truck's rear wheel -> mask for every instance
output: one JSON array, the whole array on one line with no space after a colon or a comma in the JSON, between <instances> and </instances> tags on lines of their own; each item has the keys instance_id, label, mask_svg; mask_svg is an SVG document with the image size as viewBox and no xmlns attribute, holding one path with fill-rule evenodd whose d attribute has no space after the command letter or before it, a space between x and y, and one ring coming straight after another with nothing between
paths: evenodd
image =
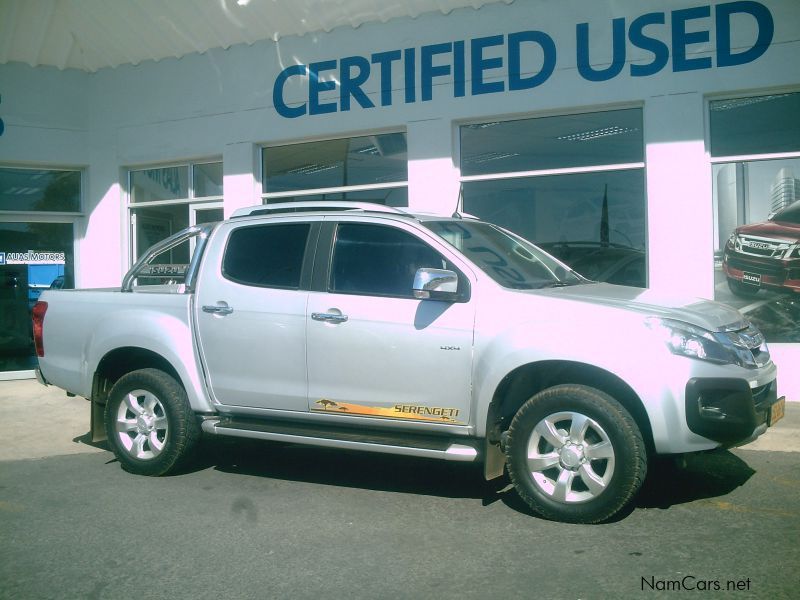
<instances>
[{"instance_id":1,"label":"truck's rear wheel","mask_svg":"<svg viewBox=\"0 0 800 600\"><path fill-rule=\"evenodd\" d=\"M190 407L184 390L174 378L160 370L147 368L131 372L120 378L110 392L105 413L105 423L108 440L117 458L125 470L137 474L155 476L166 474L180 467L189 456L200 435L198 426Z\"/></svg>"},{"instance_id":2,"label":"truck's rear wheel","mask_svg":"<svg viewBox=\"0 0 800 600\"><path fill-rule=\"evenodd\" d=\"M638 490L645 477L647 461L645 445L635 421L619 403L601 391L583 385L560 385L542 391L530 398L519 410L513 419L507 436L506 453L510 477L519 495L536 512L549 519L580 523L595 523L609 519L626 505Z\"/></svg>"}]
</instances>

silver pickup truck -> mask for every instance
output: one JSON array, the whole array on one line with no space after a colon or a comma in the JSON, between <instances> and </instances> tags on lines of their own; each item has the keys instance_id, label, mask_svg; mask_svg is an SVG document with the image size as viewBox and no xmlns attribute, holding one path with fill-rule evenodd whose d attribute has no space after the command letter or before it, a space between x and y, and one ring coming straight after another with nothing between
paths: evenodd
<instances>
[{"instance_id":1,"label":"silver pickup truck","mask_svg":"<svg viewBox=\"0 0 800 600\"><path fill-rule=\"evenodd\" d=\"M740 445L756 438L783 415L784 400L776 395L776 371L762 334L735 309L706 300L662 297L648 290L591 282L529 242L491 224L458 213L449 218L413 214L380 205L306 202L244 208L222 223L192 227L150 248L125 277L120 290L46 290L33 311L40 380L91 400L93 438L106 438L124 469L142 475L163 475L185 464L202 433L461 461L482 461L487 479L507 473L521 497L543 517L572 522L596 522L609 519L633 499L646 475L648 458Z\"/></svg>"}]
</instances>

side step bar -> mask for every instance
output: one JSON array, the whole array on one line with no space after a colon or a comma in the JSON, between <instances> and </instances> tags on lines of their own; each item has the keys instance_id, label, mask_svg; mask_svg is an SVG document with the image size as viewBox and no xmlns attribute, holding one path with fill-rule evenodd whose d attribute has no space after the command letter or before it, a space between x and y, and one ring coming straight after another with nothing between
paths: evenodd
<instances>
[{"instance_id":1,"label":"side step bar","mask_svg":"<svg viewBox=\"0 0 800 600\"><path fill-rule=\"evenodd\" d=\"M392 454L434 458L462 462L474 462L478 456L477 447L464 443L456 443L450 438L424 435L378 431L363 432L359 430L347 428L331 429L296 423L242 419L213 418L202 421L202 430L208 434L276 441L291 443Z\"/></svg>"}]
</instances>

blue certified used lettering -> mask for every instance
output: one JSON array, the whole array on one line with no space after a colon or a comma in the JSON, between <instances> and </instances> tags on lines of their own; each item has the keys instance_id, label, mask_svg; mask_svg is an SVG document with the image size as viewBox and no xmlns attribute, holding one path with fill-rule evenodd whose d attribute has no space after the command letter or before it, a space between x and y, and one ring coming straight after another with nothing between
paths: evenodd
<instances>
[{"instance_id":1,"label":"blue certified used lettering","mask_svg":"<svg viewBox=\"0 0 800 600\"><path fill-rule=\"evenodd\" d=\"M273 102L277 113L288 118L348 111L355 106L365 109L433 100L435 94L455 98L534 89L548 81L560 59L556 41L545 31L529 29L517 32L380 52L365 56L352 56L289 66L278 75L273 86ZM774 18L767 7L753 0L740 0L714 6L706 5L665 12L649 12L633 19L615 18L604 24L578 23L575 28L576 55L572 58L579 77L589 82L603 82L624 74L634 77L652 76L669 67L675 73L719 67L731 67L754 62L768 50L774 36ZM757 34L748 47L734 51L731 41L733 20L749 20L755 24ZM304 101L287 103L285 93L287 84L299 77L306 90ZM711 56L694 56L695 52L712 39L711 31L715 33L716 64ZM611 48L598 48L592 44L593 37L605 38L610 29ZM631 49L647 52L647 61L632 62L627 58ZM403 77L404 89L395 93L391 84L394 77ZM364 89L368 82L381 91L377 97L371 98Z\"/></svg>"}]
</instances>

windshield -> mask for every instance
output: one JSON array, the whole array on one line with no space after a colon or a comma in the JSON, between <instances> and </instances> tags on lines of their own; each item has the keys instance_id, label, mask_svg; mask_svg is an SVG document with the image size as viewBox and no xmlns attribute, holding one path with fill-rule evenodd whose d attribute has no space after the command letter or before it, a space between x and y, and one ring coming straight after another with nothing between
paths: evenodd
<instances>
[{"instance_id":1,"label":"windshield","mask_svg":"<svg viewBox=\"0 0 800 600\"><path fill-rule=\"evenodd\" d=\"M789 223L794 224L800 224L800 202L795 202L795 203L780 211L772 217L772 221Z\"/></svg>"},{"instance_id":2,"label":"windshield","mask_svg":"<svg viewBox=\"0 0 800 600\"><path fill-rule=\"evenodd\" d=\"M505 287L515 289L536 289L580 284L588 281L551 256L524 239L491 224L471 220L449 221L427 221L423 223L427 228L453 246L499 284Z\"/></svg>"}]
</instances>

